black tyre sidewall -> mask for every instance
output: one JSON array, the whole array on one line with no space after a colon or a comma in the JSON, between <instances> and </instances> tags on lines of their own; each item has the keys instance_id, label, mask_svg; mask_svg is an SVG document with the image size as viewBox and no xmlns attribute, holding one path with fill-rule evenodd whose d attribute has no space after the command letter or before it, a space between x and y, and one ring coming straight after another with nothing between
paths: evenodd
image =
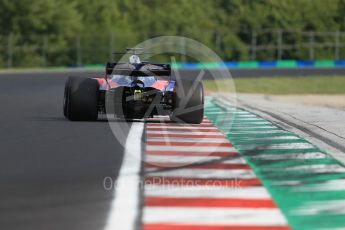
<instances>
[{"instance_id":1,"label":"black tyre sidewall","mask_svg":"<svg viewBox=\"0 0 345 230\"><path fill-rule=\"evenodd\" d=\"M98 91L99 87L97 82L95 79L76 77L69 77L66 82L65 92L64 107L64 111L65 115L69 120L80 121L92 121L97 120L98 114Z\"/></svg>"},{"instance_id":2,"label":"black tyre sidewall","mask_svg":"<svg viewBox=\"0 0 345 230\"><path fill-rule=\"evenodd\" d=\"M63 113L66 118L68 118L68 114L69 100L69 93L70 89L69 91L70 85L70 77L68 78L67 79L65 83L63 105Z\"/></svg>"},{"instance_id":3,"label":"black tyre sidewall","mask_svg":"<svg viewBox=\"0 0 345 230\"><path fill-rule=\"evenodd\" d=\"M197 82L182 80L180 85L176 85L176 98L175 105L176 107L172 114L171 119L176 122L182 122L194 124L198 124L202 122L204 114L204 95L203 86L201 82ZM188 93L192 88L194 83L196 85L195 90L191 94L190 98L187 98ZM188 112L187 113L188 109L198 108L197 106L202 108ZM185 107L182 106L185 104Z\"/></svg>"}]
</instances>

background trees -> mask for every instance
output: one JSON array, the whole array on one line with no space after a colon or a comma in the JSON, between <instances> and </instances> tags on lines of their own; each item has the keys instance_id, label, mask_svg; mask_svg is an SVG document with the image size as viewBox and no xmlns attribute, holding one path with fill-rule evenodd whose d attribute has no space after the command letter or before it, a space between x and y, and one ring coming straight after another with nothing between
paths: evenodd
<instances>
[{"instance_id":1,"label":"background trees","mask_svg":"<svg viewBox=\"0 0 345 230\"><path fill-rule=\"evenodd\" d=\"M335 41L335 37L330 35L316 36L309 31L332 31L345 30L345 0L339 0L202 0L137 0L102 0L98 1L90 0L1 0L0 5L0 67L33 66L51 66L99 63L106 61L111 55L112 50L122 50L126 47L132 46L145 39L160 35L181 35L198 40L218 52L226 60L247 60L251 59L268 60L279 58L288 59L310 59L311 55L319 59L330 59L334 53L334 48L317 49L311 54L308 45L313 38L315 43L320 42ZM296 49L283 50L279 55L276 49L260 51L260 45L277 46L280 39L283 44L296 46ZM259 47L256 51L248 50L248 45L254 43Z\"/></svg>"}]
</instances>

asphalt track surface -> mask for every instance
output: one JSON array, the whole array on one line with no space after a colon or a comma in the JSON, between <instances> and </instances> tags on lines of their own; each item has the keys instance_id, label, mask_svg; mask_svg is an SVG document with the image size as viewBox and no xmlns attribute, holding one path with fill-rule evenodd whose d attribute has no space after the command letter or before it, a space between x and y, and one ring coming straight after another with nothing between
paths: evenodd
<instances>
[{"instance_id":1,"label":"asphalt track surface","mask_svg":"<svg viewBox=\"0 0 345 230\"><path fill-rule=\"evenodd\" d=\"M110 177L116 179L121 165L124 150L122 145L114 137L108 124L104 121L92 122L69 122L62 115L62 104L65 76L29 74L0 75L0 103L1 107L0 120L1 125L0 134L0 198L0 229L13 230L48 229L52 230L56 229L73 230L103 229L108 215L113 194L103 188L103 178Z\"/></svg>"}]
</instances>

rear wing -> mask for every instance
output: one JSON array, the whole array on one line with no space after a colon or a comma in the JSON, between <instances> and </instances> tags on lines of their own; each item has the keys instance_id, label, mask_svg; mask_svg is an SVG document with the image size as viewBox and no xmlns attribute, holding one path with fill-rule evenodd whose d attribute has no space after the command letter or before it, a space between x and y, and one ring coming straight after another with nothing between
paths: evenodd
<instances>
[{"instance_id":1,"label":"rear wing","mask_svg":"<svg viewBox=\"0 0 345 230\"><path fill-rule=\"evenodd\" d=\"M162 64L140 63L136 64L124 63L114 63L108 62L106 65L106 75L115 75L136 76L170 76L171 74L171 68L170 64Z\"/></svg>"}]
</instances>

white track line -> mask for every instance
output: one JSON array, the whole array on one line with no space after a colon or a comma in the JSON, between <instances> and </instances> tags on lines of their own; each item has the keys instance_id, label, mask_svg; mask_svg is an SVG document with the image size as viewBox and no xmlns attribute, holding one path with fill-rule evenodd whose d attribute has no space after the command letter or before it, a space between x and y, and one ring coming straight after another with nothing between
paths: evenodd
<instances>
[{"instance_id":1,"label":"white track line","mask_svg":"<svg viewBox=\"0 0 345 230\"><path fill-rule=\"evenodd\" d=\"M273 172L278 170L279 171L284 171L289 172L294 171L298 171L301 173L321 174L326 173L343 173L345 172L345 168L343 166L335 164L331 164L329 165L325 164L311 165L307 164L309 165L304 165L289 167L282 169L270 168L272 169L263 169L261 170L267 171L271 171Z\"/></svg>"},{"instance_id":2,"label":"white track line","mask_svg":"<svg viewBox=\"0 0 345 230\"><path fill-rule=\"evenodd\" d=\"M147 151L173 151L188 152L192 151L205 152L210 152L210 153L218 151L236 152L236 149L232 147L221 147L217 146L213 147L203 146L163 146L147 145L146 148Z\"/></svg>"},{"instance_id":3,"label":"white track line","mask_svg":"<svg viewBox=\"0 0 345 230\"><path fill-rule=\"evenodd\" d=\"M192 208L182 207L184 208L166 207L144 207L144 223L148 224L153 223L163 223L207 225L209 224L214 225L239 225L246 226L250 225L261 226L286 226L286 222L279 209L265 208Z\"/></svg>"},{"instance_id":4,"label":"white track line","mask_svg":"<svg viewBox=\"0 0 345 230\"><path fill-rule=\"evenodd\" d=\"M202 132L189 130L181 131L165 131L167 130L161 131L153 131L147 130L146 133L149 134L161 134L162 136L164 135L171 134L175 134L192 135L202 135L206 136L215 135L221 135L221 133L219 132Z\"/></svg>"},{"instance_id":5,"label":"white track line","mask_svg":"<svg viewBox=\"0 0 345 230\"><path fill-rule=\"evenodd\" d=\"M265 120L258 118L239 118L225 117L227 118L221 119L221 122L232 122L237 121L235 122L244 121L249 123L254 122L266 122ZM269 123L271 123L270 121Z\"/></svg>"},{"instance_id":6,"label":"white track line","mask_svg":"<svg viewBox=\"0 0 345 230\"><path fill-rule=\"evenodd\" d=\"M319 164L311 165L307 164L309 165L304 165L289 167L288 167L283 170L290 171L298 171L306 173L344 173L345 171L345 167L341 165L337 164Z\"/></svg>"},{"instance_id":7,"label":"white track line","mask_svg":"<svg viewBox=\"0 0 345 230\"><path fill-rule=\"evenodd\" d=\"M278 130L271 130L265 131L267 130L263 130L257 131L259 130L249 130L233 131L228 131L224 133L228 134L279 134L277 133L284 134L288 134L290 133L282 130L276 129Z\"/></svg>"},{"instance_id":8,"label":"white track line","mask_svg":"<svg viewBox=\"0 0 345 230\"><path fill-rule=\"evenodd\" d=\"M248 126L241 126L231 125L229 126L225 125L223 126L222 127L222 128L227 129L238 129L246 131L247 130L251 130L253 129L262 131L260 130L281 130L276 126L271 125L259 126L261 127L255 126L246 125Z\"/></svg>"},{"instance_id":9,"label":"white track line","mask_svg":"<svg viewBox=\"0 0 345 230\"><path fill-rule=\"evenodd\" d=\"M227 159L227 160L220 161L222 162L220 163L237 164L242 164L246 163L244 159L239 157L235 158L232 158L228 159L223 157L213 156L192 156L164 155L147 155L146 157L146 161L150 163L184 163L182 164L199 163L206 162L219 161L223 159Z\"/></svg>"},{"instance_id":10,"label":"white track line","mask_svg":"<svg viewBox=\"0 0 345 230\"><path fill-rule=\"evenodd\" d=\"M246 187L235 189L237 188L222 186L190 186L156 185L145 185L145 195L151 197L167 197L190 198L196 198L200 197L213 198L229 198L236 199L234 198L249 199L266 199L270 198L270 195L264 187Z\"/></svg>"},{"instance_id":11,"label":"white track line","mask_svg":"<svg viewBox=\"0 0 345 230\"><path fill-rule=\"evenodd\" d=\"M165 163L178 164L186 164L205 163L219 160L223 159L221 157L211 156L177 156L179 155L174 156L170 156L166 155L167 156L162 156L148 155L150 156L146 156L146 160L148 163L161 165L161 164ZM230 159L221 161L221 163L228 164L244 164L247 162L242 158L232 158L234 159Z\"/></svg>"},{"instance_id":12,"label":"white track line","mask_svg":"<svg viewBox=\"0 0 345 230\"><path fill-rule=\"evenodd\" d=\"M154 142L168 142L166 143L173 142L196 143L200 142L205 143L229 143L229 141L227 139L223 138L186 138L172 138L164 137L165 136L161 137L147 138L146 141L149 142L153 143Z\"/></svg>"},{"instance_id":13,"label":"white track line","mask_svg":"<svg viewBox=\"0 0 345 230\"><path fill-rule=\"evenodd\" d=\"M296 192L313 192L332 191L345 191L345 179L334 179L336 180L331 180L319 183L311 184L307 185L303 185L298 187L293 188L293 191Z\"/></svg>"},{"instance_id":14,"label":"white track line","mask_svg":"<svg viewBox=\"0 0 345 230\"><path fill-rule=\"evenodd\" d=\"M116 229L127 230L131 230L136 228L135 224L138 216L139 194L141 160L141 140L144 127L144 123L139 122L137 123L133 123L127 137L123 162L117 179L117 186L114 190L114 198L111 205L111 209L108 218L107 223L104 230L112 230Z\"/></svg>"},{"instance_id":15,"label":"white track line","mask_svg":"<svg viewBox=\"0 0 345 230\"><path fill-rule=\"evenodd\" d=\"M291 212L293 215L301 215L299 216L306 215L322 215L326 213L328 214L326 215L344 215L345 213L345 200L328 200L324 201L316 201L306 202L302 204L302 206L296 209Z\"/></svg>"},{"instance_id":16,"label":"white track line","mask_svg":"<svg viewBox=\"0 0 345 230\"><path fill-rule=\"evenodd\" d=\"M242 139L246 141L251 141L268 140L296 140L300 139L299 137L295 136L278 136L268 137L270 136L266 137L248 137L244 136L246 137L239 137L235 139Z\"/></svg>"},{"instance_id":17,"label":"white track line","mask_svg":"<svg viewBox=\"0 0 345 230\"><path fill-rule=\"evenodd\" d=\"M276 144L266 145L262 144L258 145L250 145L242 146L242 149L245 150L249 150L254 149L261 150L280 149L315 149L315 146L312 145L308 143L289 143L287 144L283 143L281 144Z\"/></svg>"},{"instance_id":18,"label":"white track line","mask_svg":"<svg viewBox=\"0 0 345 230\"><path fill-rule=\"evenodd\" d=\"M244 120L247 122L242 124L240 123L241 124L237 124L235 125L240 126L255 125L273 125L272 122L262 121L248 122L248 120ZM238 119L235 120L238 121Z\"/></svg>"},{"instance_id":19,"label":"white track line","mask_svg":"<svg viewBox=\"0 0 345 230\"><path fill-rule=\"evenodd\" d=\"M234 169L230 170L226 169L190 169L186 168L188 169L177 169L165 171L157 172L147 172L146 175L148 176L169 177L190 178L207 179L211 179L215 178L220 179L252 179L257 178L252 170L240 169Z\"/></svg>"},{"instance_id":20,"label":"white track line","mask_svg":"<svg viewBox=\"0 0 345 230\"><path fill-rule=\"evenodd\" d=\"M250 158L265 160L290 160L288 159L296 160L300 160L319 159L324 159L328 157L328 156L323 153L319 152L313 152L309 153L293 153L275 154L265 154L254 156L253 156Z\"/></svg>"},{"instance_id":21,"label":"white track line","mask_svg":"<svg viewBox=\"0 0 345 230\"><path fill-rule=\"evenodd\" d=\"M147 125L147 129L149 130L156 129L161 129L162 131L168 129L168 130L175 129L182 129L189 130L189 129L196 130L194 129L199 130L219 130L215 127L206 127L198 126L200 127L192 126L182 126L178 125L174 126L170 125L172 126L153 126Z\"/></svg>"},{"instance_id":22,"label":"white track line","mask_svg":"<svg viewBox=\"0 0 345 230\"><path fill-rule=\"evenodd\" d=\"M227 115L232 114L249 115L252 115L248 112L242 111L218 111L216 112L207 112L208 115L212 115L223 114Z\"/></svg>"}]
</instances>

